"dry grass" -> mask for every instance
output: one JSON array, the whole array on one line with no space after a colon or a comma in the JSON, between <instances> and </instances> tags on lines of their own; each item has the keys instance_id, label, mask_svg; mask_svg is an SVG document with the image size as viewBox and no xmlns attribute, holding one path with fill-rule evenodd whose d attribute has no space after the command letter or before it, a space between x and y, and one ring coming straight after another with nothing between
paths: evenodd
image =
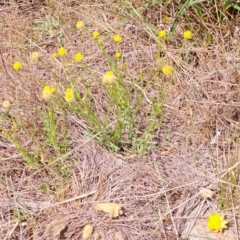
<instances>
[{"instance_id":1,"label":"dry grass","mask_svg":"<svg viewBox=\"0 0 240 240\"><path fill-rule=\"evenodd\" d=\"M164 105L166 112L162 126L155 134L159 146L144 155L136 155L125 152L111 153L96 143L95 136L87 137L84 133L87 127L83 120L72 114L67 115L67 126L71 142L71 149L56 157L54 162L49 161L52 149L45 150L49 154L43 156L45 164L35 171L28 166L14 144L8 141L4 135L0 133L0 164L1 168L0 193L0 239L81 239L83 228L87 223L94 224L94 233L99 233L102 239L136 239L141 240L170 239L191 239L191 229L198 220L206 217L207 213L223 209L230 223L229 227L238 237L239 219L239 168L240 100L239 89L240 72L239 43L240 33L237 24L238 13L224 24L210 18L204 22L198 17L193 21L185 16L177 25L173 36L169 42L163 45L162 55L175 69L174 80ZM35 10L32 4L23 4L3 1L0 6L1 55L0 60L0 76L2 84L0 102L8 98L15 105L13 114L20 115L28 124L33 131L38 124L35 109L46 105L41 97L41 88L29 76L27 72L20 73L21 79L12 71L12 63L18 59L31 69L29 58L31 51L37 48L47 57L57 49L61 40L74 49L77 41L89 65L98 73L103 73L108 69L93 41L76 32L71 35L67 34L68 29L79 19L84 19L89 22L88 31L91 32L97 29L113 33L120 32L124 40L121 46L123 56L128 65L132 79L136 78L140 70L146 74L157 53L157 45L153 30L145 26L142 16L158 29L170 29L171 24L163 24L162 17L157 14L162 8L172 15L177 5L171 4L167 7L160 3L154 6L141 9L142 1L136 1L133 8L118 8L118 3L112 3L110 11L109 3L103 4L98 1L78 4L74 1L50 1L44 9L39 2ZM117 202L123 207L123 215L116 219L110 219L107 215L92 208L94 202ZM60 26L55 29L33 30L32 22L34 19L46 24L46 15L60 21ZM182 32L189 28L193 30L194 38L187 47L181 50ZM21 132L19 136L24 145L33 151L38 147L31 138ZM44 83L52 84L53 80L43 67L35 73ZM94 85L92 91L94 100L104 99L104 94ZM205 199L199 192L201 188L211 189L214 194L212 198ZM70 177L64 178L55 172L61 168L71 172ZM110 40L107 44L108 54L114 54L113 46ZM150 97L157 92L150 87L146 91L146 96ZM212 38L208 47L206 43L210 34ZM1 114L7 113L2 107ZM5 123L0 119L1 128ZM101 105L97 111L102 111ZM33 49L33 40L36 45ZM118 9L118 14L113 12Z\"/></svg>"}]
</instances>

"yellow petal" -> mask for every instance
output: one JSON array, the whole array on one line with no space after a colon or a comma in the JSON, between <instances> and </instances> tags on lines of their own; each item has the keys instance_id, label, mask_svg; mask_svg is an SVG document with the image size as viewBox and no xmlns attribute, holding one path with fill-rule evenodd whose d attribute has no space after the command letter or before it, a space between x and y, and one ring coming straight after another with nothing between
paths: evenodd
<instances>
[{"instance_id":1,"label":"yellow petal","mask_svg":"<svg viewBox=\"0 0 240 240\"><path fill-rule=\"evenodd\" d=\"M84 227L83 234L83 239L87 239L92 235L93 231L93 225L89 224L88 224Z\"/></svg>"},{"instance_id":2,"label":"yellow petal","mask_svg":"<svg viewBox=\"0 0 240 240\"><path fill-rule=\"evenodd\" d=\"M97 203L92 205L95 210L102 211L109 214L109 217L114 218L118 217L118 216L123 214L122 209L121 211L121 206L119 204L113 203Z\"/></svg>"}]
</instances>

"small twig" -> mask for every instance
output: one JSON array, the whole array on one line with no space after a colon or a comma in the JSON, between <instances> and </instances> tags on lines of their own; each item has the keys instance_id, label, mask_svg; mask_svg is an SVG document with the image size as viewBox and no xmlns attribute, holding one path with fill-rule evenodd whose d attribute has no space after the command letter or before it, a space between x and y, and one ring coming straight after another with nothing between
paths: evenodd
<instances>
[{"instance_id":1,"label":"small twig","mask_svg":"<svg viewBox=\"0 0 240 240\"><path fill-rule=\"evenodd\" d=\"M96 191L94 191L80 195L76 197L71 198L61 202L54 204L50 206L48 206L44 208L40 209L40 211L43 210L50 208L56 207L60 205L74 201L80 199L87 197L96 193Z\"/></svg>"},{"instance_id":2,"label":"small twig","mask_svg":"<svg viewBox=\"0 0 240 240\"><path fill-rule=\"evenodd\" d=\"M215 105L230 106L240 106L240 102L233 102L233 101L228 104L227 103L215 102L202 101L198 101L187 99L186 102L191 102L203 104L211 104Z\"/></svg>"},{"instance_id":3,"label":"small twig","mask_svg":"<svg viewBox=\"0 0 240 240\"><path fill-rule=\"evenodd\" d=\"M7 235L7 238L11 238L10 237L15 230L19 223L19 221L17 220L14 226Z\"/></svg>"}]
</instances>

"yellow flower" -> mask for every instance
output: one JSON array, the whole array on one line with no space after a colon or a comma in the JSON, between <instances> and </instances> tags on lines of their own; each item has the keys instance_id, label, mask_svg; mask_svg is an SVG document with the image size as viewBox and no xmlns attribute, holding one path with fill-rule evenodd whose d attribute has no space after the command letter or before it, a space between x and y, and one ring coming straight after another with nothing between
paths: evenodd
<instances>
[{"instance_id":1,"label":"yellow flower","mask_svg":"<svg viewBox=\"0 0 240 240\"><path fill-rule=\"evenodd\" d=\"M56 90L55 88L47 85L45 86L44 87L42 93L43 98L46 100L48 100Z\"/></svg>"},{"instance_id":2,"label":"yellow flower","mask_svg":"<svg viewBox=\"0 0 240 240\"><path fill-rule=\"evenodd\" d=\"M184 32L183 37L185 39L191 39L192 37L192 32L188 30Z\"/></svg>"},{"instance_id":3,"label":"yellow flower","mask_svg":"<svg viewBox=\"0 0 240 240\"><path fill-rule=\"evenodd\" d=\"M103 77L102 81L103 81L104 84L113 84L114 83L116 78L113 72L111 71L107 71Z\"/></svg>"},{"instance_id":4,"label":"yellow flower","mask_svg":"<svg viewBox=\"0 0 240 240\"><path fill-rule=\"evenodd\" d=\"M64 56L67 52L67 51L64 47L60 47L58 50L58 54L61 56Z\"/></svg>"},{"instance_id":5,"label":"yellow flower","mask_svg":"<svg viewBox=\"0 0 240 240\"><path fill-rule=\"evenodd\" d=\"M78 77L77 79L80 83L81 82L83 81L82 77Z\"/></svg>"},{"instance_id":6,"label":"yellow flower","mask_svg":"<svg viewBox=\"0 0 240 240\"><path fill-rule=\"evenodd\" d=\"M157 108L162 108L162 103L158 102L160 103L157 103Z\"/></svg>"},{"instance_id":7,"label":"yellow flower","mask_svg":"<svg viewBox=\"0 0 240 240\"><path fill-rule=\"evenodd\" d=\"M166 15L164 15L163 18L163 20L165 24L169 24L169 17Z\"/></svg>"},{"instance_id":8,"label":"yellow flower","mask_svg":"<svg viewBox=\"0 0 240 240\"><path fill-rule=\"evenodd\" d=\"M65 94L65 101L69 103L75 101L75 98L73 89L69 88L67 88Z\"/></svg>"},{"instance_id":9,"label":"yellow flower","mask_svg":"<svg viewBox=\"0 0 240 240\"><path fill-rule=\"evenodd\" d=\"M84 22L80 21L77 21L75 26L76 26L77 29L79 29L83 27L84 27Z\"/></svg>"},{"instance_id":10,"label":"yellow flower","mask_svg":"<svg viewBox=\"0 0 240 240\"><path fill-rule=\"evenodd\" d=\"M32 52L31 56L32 60L38 61L36 60L38 60L40 56L39 52L35 51L33 52Z\"/></svg>"},{"instance_id":11,"label":"yellow flower","mask_svg":"<svg viewBox=\"0 0 240 240\"><path fill-rule=\"evenodd\" d=\"M220 215L217 213L215 213L208 216L208 218L207 225L210 230L218 232L222 232L224 228L227 228L228 221L226 220L224 220L224 215Z\"/></svg>"},{"instance_id":12,"label":"yellow flower","mask_svg":"<svg viewBox=\"0 0 240 240\"><path fill-rule=\"evenodd\" d=\"M118 35L115 35L113 39L115 43L116 42L117 43L121 41L122 39L122 37L121 36L117 34Z\"/></svg>"},{"instance_id":13,"label":"yellow flower","mask_svg":"<svg viewBox=\"0 0 240 240\"><path fill-rule=\"evenodd\" d=\"M115 55L116 58L120 58L121 57L121 53L120 52L116 52Z\"/></svg>"},{"instance_id":14,"label":"yellow flower","mask_svg":"<svg viewBox=\"0 0 240 240\"><path fill-rule=\"evenodd\" d=\"M57 58L57 53L55 52L51 54L52 58Z\"/></svg>"},{"instance_id":15,"label":"yellow flower","mask_svg":"<svg viewBox=\"0 0 240 240\"><path fill-rule=\"evenodd\" d=\"M93 80L92 79L88 79L87 82L88 85L90 86L92 84Z\"/></svg>"},{"instance_id":16,"label":"yellow flower","mask_svg":"<svg viewBox=\"0 0 240 240\"><path fill-rule=\"evenodd\" d=\"M96 30L96 32L95 30L92 34L93 38L97 38L100 34L100 32Z\"/></svg>"},{"instance_id":17,"label":"yellow flower","mask_svg":"<svg viewBox=\"0 0 240 240\"><path fill-rule=\"evenodd\" d=\"M83 59L83 55L81 53L77 53L76 55L75 53L75 61L77 62L81 62Z\"/></svg>"},{"instance_id":18,"label":"yellow flower","mask_svg":"<svg viewBox=\"0 0 240 240\"><path fill-rule=\"evenodd\" d=\"M18 61L13 64L13 69L16 71L20 70L22 67L22 66L21 62Z\"/></svg>"},{"instance_id":19,"label":"yellow flower","mask_svg":"<svg viewBox=\"0 0 240 240\"><path fill-rule=\"evenodd\" d=\"M10 106L10 101L8 100L4 100L2 104L3 108L8 109Z\"/></svg>"},{"instance_id":20,"label":"yellow flower","mask_svg":"<svg viewBox=\"0 0 240 240\"><path fill-rule=\"evenodd\" d=\"M103 39L102 38L98 38L98 43L101 44L103 43Z\"/></svg>"},{"instance_id":21,"label":"yellow flower","mask_svg":"<svg viewBox=\"0 0 240 240\"><path fill-rule=\"evenodd\" d=\"M171 67L169 65L165 65L162 69L162 72L166 75L171 75L173 71Z\"/></svg>"},{"instance_id":22,"label":"yellow flower","mask_svg":"<svg viewBox=\"0 0 240 240\"><path fill-rule=\"evenodd\" d=\"M166 37L166 31L162 30L160 32L159 30L158 36L159 38L163 38Z\"/></svg>"}]
</instances>

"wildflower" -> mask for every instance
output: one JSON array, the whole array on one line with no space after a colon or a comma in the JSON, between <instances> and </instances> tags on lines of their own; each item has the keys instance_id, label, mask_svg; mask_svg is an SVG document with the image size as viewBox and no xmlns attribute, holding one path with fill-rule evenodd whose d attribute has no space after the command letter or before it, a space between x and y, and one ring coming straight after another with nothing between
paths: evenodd
<instances>
[{"instance_id":1,"label":"wildflower","mask_svg":"<svg viewBox=\"0 0 240 240\"><path fill-rule=\"evenodd\" d=\"M92 84L93 80L92 79L88 79L87 82L88 85L90 86Z\"/></svg>"},{"instance_id":2,"label":"wildflower","mask_svg":"<svg viewBox=\"0 0 240 240\"><path fill-rule=\"evenodd\" d=\"M98 38L98 43L101 44L103 43L103 39L102 38Z\"/></svg>"},{"instance_id":3,"label":"wildflower","mask_svg":"<svg viewBox=\"0 0 240 240\"><path fill-rule=\"evenodd\" d=\"M100 34L100 32L96 30L96 32L95 30L92 34L93 38L97 38Z\"/></svg>"},{"instance_id":4,"label":"wildflower","mask_svg":"<svg viewBox=\"0 0 240 240\"><path fill-rule=\"evenodd\" d=\"M33 52L32 52L31 56L32 60L38 61L36 60L38 60L40 56L39 52L35 51Z\"/></svg>"},{"instance_id":5,"label":"wildflower","mask_svg":"<svg viewBox=\"0 0 240 240\"><path fill-rule=\"evenodd\" d=\"M183 37L185 39L191 39L192 37L192 32L188 30L184 32Z\"/></svg>"},{"instance_id":6,"label":"wildflower","mask_svg":"<svg viewBox=\"0 0 240 240\"><path fill-rule=\"evenodd\" d=\"M121 41L122 39L122 37L121 36L117 34L118 35L115 35L113 39L115 43L116 42L117 43Z\"/></svg>"},{"instance_id":7,"label":"wildflower","mask_svg":"<svg viewBox=\"0 0 240 240\"><path fill-rule=\"evenodd\" d=\"M120 52L116 52L115 55L116 58L120 58L121 57L121 53Z\"/></svg>"},{"instance_id":8,"label":"wildflower","mask_svg":"<svg viewBox=\"0 0 240 240\"><path fill-rule=\"evenodd\" d=\"M77 21L75 26L76 26L77 29L83 28L84 26L84 22L80 21Z\"/></svg>"},{"instance_id":9,"label":"wildflower","mask_svg":"<svg viewBox=\"0 0 240 240\"><path fill-rule=\"evenodd\" d=\"M21 62L18 61L13 64L13 69L16 71L20 70L22 67L22 66Z\"/></svg>"},{"instance_id":10,"label":"wildflower","mask_svg":"<svg viewBox=\"0 0 240 240\"><path fill-rule=\"evenodd\" d=\"M69 103L70 103L76 100L75 99L75 98L73 89L69 88L67 88L65 94L65 101Z\"/></svg>"},{"instance_id":11,"label":"wildflower","mask_svg":"<svg viewBox=\"0 0 240 240\"><path fill-rule=\"evenodd\" d=\"M2 104L3 108L8 109L10 106L10 101L8 100L4 100Z\"/></svg>"},{"instance_id":12,"label":"wildflower","mask_svg":"<svg viewBox=\"0 0 240 240\"><path fill-rule=\"evenodd\" d=\"M172 73L172 69L169 65L165 65L162 69L162 72L166 75L171 75Z\"/></svg>"},{"instance_id":13,"label":"wildflower","mask_svg":"<svg viewBox=\"0 0 240 240\"><path fill-rule=\"evenodd\" d=\"M83 55L81 53L77 53L76 55L75 53L75 61L77 62L81 62L83 59Z\"/></svg>"},{"instance_id":14,"label":"wildflower","mask_svg":"<svg viewBox=\"0 0 240 240\"><path fill-rule=\"evenodd\" d=\"M51 54L52 58L57 58L57 53L55 52Z\"/></svg>"},{"instance_id":15,"label":"wildflower","mask_svg":"<svg viewBox=\"0 0 240 240\"><path fill-rule=\"evenodd\" d=\"M207 225L210 230L218 232L220 232L218 231L222 232L224 228L227 228L228 221L226 220L224 220L224 215L220 215L217 213L213 213L215 214L212 214L208 216L208 220Z\"/></svg>"},{"instance_id":16,"label":"wildflower","mask_svg":"<svg viewBox=\"0 0 240 240\"><path fill-rule=\"evenodd\" d=\"M163 20L165 24L169 24L169 17L166 15L164 15L163 18Z\"/></svg>"},{"instance_id":17,"label":"wildflower","mask_svg":"<svg viewBox=\"0 0 240 240\"><path fill-rule=\"evenodd\" d=\"M80 83L81 82L83 81L82 77L78 77L77 79Z\"/></svg>"},{"instance_id":18,"label":"wildflower","mask_svg":"<svg viewBox=\"0 0 240 240\"><path fill-rule=\"evenodd\" d=\"M161 38L165 38L166 36L166 31L162 30L160 32L159 30L158 37Z\"/></svg>"},{"instance_id":19,"label":"wildflower","mask_svg":"<svg viewBox=\"0 0 240 240\"><path fill-rule=\"evenodd\" d=\"M113 72L111 71L107 71L103 77L102 81L103 81L104 84L113 84L115 80L116 77L115 76Z\"/></svg>"},{"instance_id":20,"label":"wildflower","mask_svg":"<svg viewBox=\"0 0 240 240\"><path fill-rule=\"evenodd\" d=\"M158 102L160 103L157 103L157 108L162 108L162 103Z\"/></svg>"},{"instance_id":21,"label":"wildflower","mask_svg":"<svg viewBox=\"0 0 240 240\"><path fill-rule=\"evenodd\" d=\"M47 85L43 87L42 95L45 100L48 100L56 90L55 88Z\"/></svg>"},{"instance_id":22,"label":"wildflower","mask_svg":"<svg viewBox=\"0 0 240 240\"><path fill-rule=\"evenodd\" d=\"M61 56L64 56L67 52L67 51L64 47L60 47L58 50L58 54Z\"/></svg>"}]
</instances>

